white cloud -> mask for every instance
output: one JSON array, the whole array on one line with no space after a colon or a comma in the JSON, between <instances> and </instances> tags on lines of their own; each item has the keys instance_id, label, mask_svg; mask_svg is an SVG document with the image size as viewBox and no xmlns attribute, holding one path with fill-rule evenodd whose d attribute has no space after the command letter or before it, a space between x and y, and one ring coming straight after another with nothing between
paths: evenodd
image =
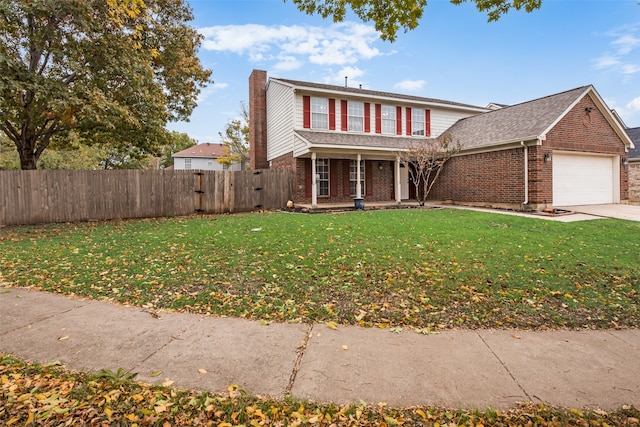
<instances>
[{"instance_id":1,"label":"white cloud","mask_svg":"<svg viewBox=\"0 0 640 427\"><path fill-rule=\"evenodd\" d=\"M199 32L206 37L201 46L207 50L247 55L252 62L276 61L276 66L283 70L298 68L304 61L323 66L355 64L358 60L374 58L383 54L372 44L378 40L378 35L374 28L360 23L335 23L328 27L284 26L269 26L254 24L218 26L201 28Z\"/></svg>"},{"instance_id":2,"label":"white cloud","mask_svg":"<svg viewBox=\"0 0 640 427\"><path fill-rule=\"evenodd\" d=\"M605 36L614 39L608 43L610 48L600 56L593 60L595 70L611 70L619 73L623 75L626 81L634 74L640 72L640 65L639 56L632 53L640 47L640 26L633 25L619 28L609 31Z\"/></svg>"},{"instance_id":3,"label":"white cloud","mask_svg":"<svg viewBox=\"0 0 640 427\"><path fill-rule=\"evenodd\" d=\"M640 38L635 37L633 34L625 34L612 41L611 45L618 48L617 53L620 55L624 55L628 54L632 51L637 47L640 46Z\"/></svg>"},{"instance_id":4,"label":"white cloud","mask_svg":"<svg viewBox=\"0 0 640 427\"><path fill-rule=\"evenodd\" d=\"M423 88L425 84L425 80L404 80L394 85L394 88L402 91L409 92L417 91Z\"/></svg>"},{"instance_id":5,"label":"white cloud","mask_svg":"<svg viewBox=\"0 0 640 427\"><path fill-rule=\"evenodd\" d=\"M345 76L347 79L346 83L350 87L357 87L363 83L360 78L364 75L364 71L357 67L348 66L336 71L330 69L326 71L326 76L323 80L324 84L341 85L339 86L345 85Z\"/></svg>"},{"instance_id":6,"label":"white cloud","mask_svg":"<svg viewBox=\"0 0 640 427\"><path fill-rule=\"evenodd\" d=\"M229 86L228 83L219 83L215 82L211 83L206 87L198 94L197 101L198 104L202 104L208 97L221 90L225 89Z\"/></svg>"},{"instance_id":7,"label":"white cloud","mask_svg":"<svg viewBox=\"0 0 640 427\"><path fill-rule=\"evenodd\" d=\"M605 102L620 115L623 120L627 126L631 127L635 127L640 126L640 95L627 103L623 106L618 106L616 101L607 99Z\"/></svg>"}]
</instances>

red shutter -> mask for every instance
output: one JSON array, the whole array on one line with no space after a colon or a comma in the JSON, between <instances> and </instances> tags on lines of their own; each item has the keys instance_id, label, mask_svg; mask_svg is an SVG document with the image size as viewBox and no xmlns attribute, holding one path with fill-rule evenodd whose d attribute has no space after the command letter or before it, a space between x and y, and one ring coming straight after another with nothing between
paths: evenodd
<instances>
[{"instance_id":1,"label":"red shutter","mask_svg":"<svg viewBox=\"0 0 640 427\"><path fill-rule=\"evenodd\" d=\"M410 107L406 107L406 135L412 135L412 111Z\"/></svg>"},{"instance_id":2,"label":"red shutter","mask_svg":"<svg viewBox=\"0 0 640 427\"><path fill-rule=\"evenodd\" d=\"M396 106L396 116L397 114L396 121L396 131L397 135L401 135L402 133L402 108L398 106L397 108Z\"/></svg>"},{"instance_id":3,"label":"red shutter","mask_svg":"<svg viewBox=\"0 0 640 427\"><path fill-rule=\"evenodd\" d=\"M303 96L303 127L306 128L311 128L311 113L310 96Z\"/></svg>"},{"instance_id":4,"label":"red shutter","mask_svg":"<svg viewBox=\"0 0 640 427\"><path fill-rule=\"evenodd\" d=\"M364 131L368 133L370 132L370 103L364 103Z\"/></svg>"},{"instance_id":5,"label":"red shutter","mask_svg":"<svg viewBox=\"0 0 640 427\"><path fill-rule=\"evenodd\" d=\"M304 166L305 164L305 196L307 197L311 197L312 195L312 163L311 159L305 159Z\"/></svg>"},{"instance_id":6,"label":"red shutter","mask_svg":"<svg viewBox=\"0 0 640 427\"><path fill-rule=\"evenodd\" d=\"M366 195L369 196L373 195L373 186L372 182L373 182L372 172L373 168L372 165L373 161L365 161L365 179Z\"/></svg>"},{"instance_id":7,"label":"red shutter","mask_svg":"<svg viewBox=\"0 0 640 427\"><path fill-rule=\"evenodd\" d=\"M350 160L342 160L343 170L343 195L348 197L349 195L350 197Z\"/></svg>"},{"instance_id":8,"label":"red shutter","mask_svg":"<svg viewBox=\"0 0 640 427\"><path fill-rule=\"evenodd\" d=\"M431 131L430 114L430 110L425 110L425 135L428 137L432 136L431 135Z\"/></svg>"},{"instance_id":9,"label":"red shutter","mask_svg":"<svg viewBox=\"0 0 640 427\"><path fill-rule=\"evenodd\" d=\"M347 123L348 117L348 104L346 100L341 100L341 130L346 131L348 130L348 121Z\"/></svg>"},{"instance_id":10,"label":"red shutter","mask_svg":"<svg viewBox=\"0 0 640 427\"><path fill-rule=\"evenodd\" d=\"M335 99L330 99L328 100L329 108L329 128L330 130L334 130L336 129L335 110Z\"/></svg>"},{"instance_id":11,"label":"red shutter","mask_svg":"<svg viewBox=\"0 0 640 427\"><path fill-rule=\"evenodd\" d=\"M375 104L375 132L377 133L381 133L382 129L381 105L382 104Z\"/></svg>"},{"instance_id":12,"label":"red shutter","mask_svg":"<svg viewBox=\"0 0 640 427\"><path fill-rule=\"evenodd\" d=\"M338 196L338 160L336 159L331 159L330 162L330 197L334 197Z\"/></svg>"}]
</instances>

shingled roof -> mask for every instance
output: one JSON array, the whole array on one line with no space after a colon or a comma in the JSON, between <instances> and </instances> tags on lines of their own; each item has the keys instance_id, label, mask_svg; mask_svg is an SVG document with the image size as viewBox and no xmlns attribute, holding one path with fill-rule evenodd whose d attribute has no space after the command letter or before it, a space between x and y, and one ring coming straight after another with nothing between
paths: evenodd
<instances>
[{"instance_id":1,"label":"shingled roof","mask_svg":"<svg viewBox=\"0 0 640 427\"><path fill-rule=\"evenodd\" d=\"M211 143L201 143L203 144L198 144L173 154L172 157L190 157L197 158L195 157L208 158L218 158L224 156L227 148L223 144Z\"/></svg>"},{"instance_id":2,"label":"shingled roof","mask_svg":"<svg viewBox=\"0 0 640 427\"><path fill-rule=\"evenodd\" d=\"M298 87L326 91L341 92L354 94L362 96L363 95L371 97L388 98L432 104L447 106L467 108L477 111L486 111L488 108L473 105L444 100L387 92L378 91L342 86L324 84L277 78L271 78L274 80Z\"/></svg>"},{"instance_id":3,"label":"shingled roof","mask_svg":"<svg viewBox=\"0 0 640 427\"><path fill-rule=\"evenodd\" d=\"M385 136L377 134L365 134L325 132L315 131L303 131L297 130L296 134L313 145L326 145L346 147L354 147L380 149L388 150L391 149L396 150L404 148L408 145L411 138L407 137Z\"/></svg>"},{"instance_id":4,"label":"shingled roof","mask_svg":"<svg viewBox=\"0 0 640 427\"><path fill-rule=\"evenodd\" d=\"M574 103L585 95L592 86L584 86L553 95L487 112L461 119L448 129L454 140L459 141L464 149L469 149L499 145L515 142L536 139L544 134Z\"/></svg>"},{"instance_id":5,"label":"shingled roof","mask_svg":"<svg viewBox=\"0 0 640 427\"><path fill-rule=\"evenodd\" d=\"M636 127L634 128L627 128L626 131L628 135L635 145L635 149L630 149L629 154L629 159L640 159L640 127Z\"/></svg>"}]
</instances>

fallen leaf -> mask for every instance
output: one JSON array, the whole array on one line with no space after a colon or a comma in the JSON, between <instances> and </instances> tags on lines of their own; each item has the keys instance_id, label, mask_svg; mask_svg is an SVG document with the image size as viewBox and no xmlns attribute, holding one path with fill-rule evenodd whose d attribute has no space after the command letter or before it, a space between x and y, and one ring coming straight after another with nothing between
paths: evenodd
<instances>
[{"instance_id":1,"label":"fallen leaf","mask_svg":"<svg viewBox=\"0 0 640 427\"><path fill-rule=\"evenodd\" d=\"M157 371L155 371L151 372L151 377L156 377L160 375L163 371L161 370Z\"/></svg>"},{"instance_id":2,"label":"fallen leaf","mask_svg":"<svg viewBox=\"0 0 640 427\"><path fill-rule=\"evenodd\" d=\"M167 379L165 381L162 385L165 387L167 387L171 386L174 382L175 381Z\"/></svg>"},{"instance_id":3,"label":"fallen leaf","mask_svg":"<svg viewBox=\"0 0 640 427\"><path fill-rule=\"evenodd\" d=\"M337 323L332 321L328 321L330 322L326 322L325 325L329 328L335 330L338 328Z\"/></svg>"},{"instance_id":4,"label":"fallen leaf","mask_svg":"<svg viewBox=\"0 0 640 427\"><path fill-rule=\"evenodd\" d=\"M512 338L517 339L521 339L521 337L517 335L513 334L512 337Z\"/></svg>"},{"instance_id":5,"label":"fallen leaf","mask_svg":"<svg viewBox=\"0 0 640 427\"><path fill-rule=\"evenodd\" d=\"M201 368L197 370L199 371L198 372L201 374L205 374L208 372L205 369Z\"/></svg>"},{"instance_id":6,"label":"fallen leaf","mask_svg":"<svg viewBox=\"0 0 640 427\"><path fill-rule=\"evenodd\" d=\"M344 350L348 350L348 346L346 345L342 345L342 349Z\"/></svg>"},{"instance_id":7,"label":"fallen leaf","mask_svg":"<svg viewBox=\"0 0 640 427\"><path fill-rule=\"evenodd\" d=\"M68 336L64 336L57 339L60 341L61 341L65 340L69 338Z\"/></svg>"}]
</instances>

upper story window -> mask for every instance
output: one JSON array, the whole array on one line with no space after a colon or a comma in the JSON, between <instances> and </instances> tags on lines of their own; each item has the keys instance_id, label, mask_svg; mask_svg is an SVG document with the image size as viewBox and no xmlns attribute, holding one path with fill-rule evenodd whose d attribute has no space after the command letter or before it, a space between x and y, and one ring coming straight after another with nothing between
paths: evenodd
<instances>
[{"instance_id":1,"label":"upper story window","mask_svg":"<svg viewBox=\"0 0 640 427\"><path fill-rule=\"evenodd\" d=\"M328 108L328 99L324 98L311 97L311 127L315 129L328 129L328 117L329 113Z\"/></svg>"},{"instance_id":2,"label":"upper story window","mask_svg":"<svg viewBox=\"0 0 640 427\"><path fill-rule=\"evenodd\" d=\"M425 136L425 113L424 109L412 109L411 114L412 112L411 128L412 126L412 135L417 136Z\"/></svg>"},{"instance_id":3,"label":"upper story window","mask_svg":"<svg viewBox=\"0 0 640 427\"><path fill-rule=\"evenodd\" d=\"M348 130L353 131L362 132L364 129L364 102L358 102L348 101Z\"/></svg>"},{"instance_id":4,"label":"upper story window","mask_svg":"<svg viewBox=\"0 0 640 427\"><path fill-rule=\"evenodd\" d=\"M382 134L396 134L396 107L394 106L382 105L381 109L382 123Z\"/></svg>"}]
</instances>

